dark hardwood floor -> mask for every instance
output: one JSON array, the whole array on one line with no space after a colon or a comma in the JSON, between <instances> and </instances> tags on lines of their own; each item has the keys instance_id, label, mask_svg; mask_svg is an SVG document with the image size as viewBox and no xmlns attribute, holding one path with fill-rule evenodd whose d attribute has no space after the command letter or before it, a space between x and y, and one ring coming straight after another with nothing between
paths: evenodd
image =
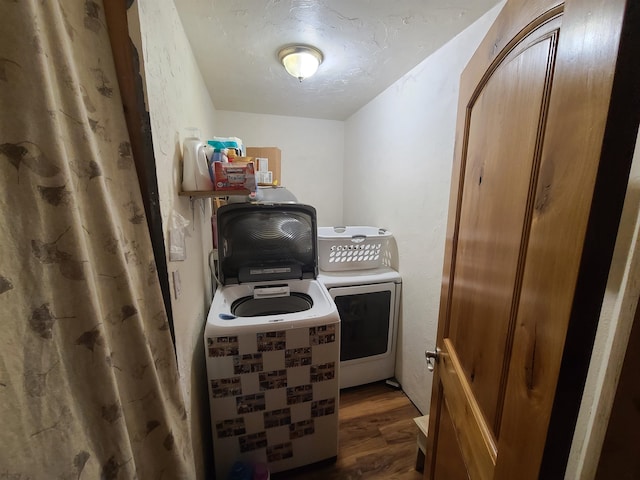
<instances>
[{"instance_id":1,"label":"dark hardwood floor","mask_svg":"<svg viewBox=\"0 0 640 480\"><path fill-rule=\"evenodd\" d=\"M358 387L342 390L340 397L339 420L340 424L338 457L335 462L327 465L300 469L293 472L284 472L271 476L275 480L354 480L358 479L371 480L421 480L423 475L415 470L417 447L416 439L418 430L412 418L422 415L401 390L388 386L384 381Z\"/></svg>"}]
</instances>

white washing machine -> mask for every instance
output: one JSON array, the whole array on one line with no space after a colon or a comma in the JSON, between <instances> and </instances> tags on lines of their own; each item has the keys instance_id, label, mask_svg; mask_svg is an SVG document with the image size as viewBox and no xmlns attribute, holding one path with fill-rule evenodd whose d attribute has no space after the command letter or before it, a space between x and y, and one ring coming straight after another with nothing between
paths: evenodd
<instances>
[{"instance_id":1,"label":"white washing machine","mask_svg":"<svg viewBox=\"0 0 640 480\"><path fill-rule=\"evenodd\" d=\"M395 374L397 334L402 284L401 275L389 266L391 258L389 244L393 237L390 231L376 227L358 226L341 227L319 227L319 260L320 270L318 278L327 288L336 305L341 318L340 387L345 388L392 378Z\"/></svg>"},{"instance_id":2,"label":"white washing machine","mask_svg":"<svg viewBox=\"0 0 640 480\"><path fill-rule=\"evenodd\" d=\"M215 465L217 478L226 478L233 463L238 460L267 463L273 473L287 470L337 457L339 389L340 320L335 304L325 286L318 281L316 219L315 208L300 204L232 204L220 208L217 213L219 256L218 278L222 285L216 291L208 316L204 334Z\"/></svg>"}]
</instances>

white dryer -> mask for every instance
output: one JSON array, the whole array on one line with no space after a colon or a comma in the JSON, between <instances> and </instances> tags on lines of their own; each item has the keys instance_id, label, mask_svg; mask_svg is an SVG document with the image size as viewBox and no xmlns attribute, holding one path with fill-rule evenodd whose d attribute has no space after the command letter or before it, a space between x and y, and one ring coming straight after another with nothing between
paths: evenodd
<instances>
[{"instance_id":1,"label":"white dryer","mask_svg":"<svg viewBox=\"0 0 640 480\"><path fill-rule=\"evenodd\" d=\"M396 350L402 283L401 275L390 267L392 255L390 245L393 235L389 230L368 226L342 226L338 227L318 227L319 265L320 269L318 278L327 288L337 307L341 320L340 387L345 388L391 378L395 376Z\"/></svg>"},{"instance_id":2,"label":"white dryer","mask_svg":"<svg viewBox=\"0 0 640 480\"><path fill-rule=\"evenodd\" d=\"M340 389L392 378L395 374L397 336L402 285L402 278L398 272L385 266L372 269L362 270L328 272L320 270L318 278L325 286L336 303L341 320Z\"/></svg>"},{"instance_id":3,"label":"white dryer","mask_svg":"<svg viewBox=\"0 0 640 480\"><path fill-rule=\"evenodd\" d=\"M217 478L226 478L233 463L238 460L267 463L274 473L337 457L339 388L340 319L335 305L325 286L318 281L316 215L314 207L300 204L233 204L219 208L217 215L219 258L218 278L222 285L216 291L208 316L204 334L215 465Z\"/></svg>"}]
</instances>

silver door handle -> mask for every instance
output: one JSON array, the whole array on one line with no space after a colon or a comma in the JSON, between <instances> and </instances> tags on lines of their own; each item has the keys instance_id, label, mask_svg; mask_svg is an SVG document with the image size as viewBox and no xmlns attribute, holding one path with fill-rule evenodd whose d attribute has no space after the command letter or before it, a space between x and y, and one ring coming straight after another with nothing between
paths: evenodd
<instances>
[{"instance_id":1,"label":"silver door handle","mask_svg":"<svg viewBox=\"0 0 640 480\"><path fill-rule=\"evenodd\" d=\"M425 356L428 370L432 372L434 371L436 363L438 363L439 357L441 350L440 348L436 348L435 351L428 351L430 350L425 351Z\"/></svg>"}]
</instances>

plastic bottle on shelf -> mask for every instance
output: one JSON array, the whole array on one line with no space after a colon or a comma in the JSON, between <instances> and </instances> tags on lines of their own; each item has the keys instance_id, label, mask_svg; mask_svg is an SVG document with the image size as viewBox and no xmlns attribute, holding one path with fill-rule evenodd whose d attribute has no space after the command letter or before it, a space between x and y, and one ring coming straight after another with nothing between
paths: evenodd
<instances>
[{"instance_id":1,"label":"plastic bottle on shelf","mask_svg":"<svg viewBox=\"0 0 640 480\"><path fill-rule=\"evenodd\" d=\"M210 174L208 161L205 149L205 144L200 141L197 129L188 129L187 137L183 140L183 168L182 191L204 191L213 190L213 182Z\"/></svg>"}]
</instances>

